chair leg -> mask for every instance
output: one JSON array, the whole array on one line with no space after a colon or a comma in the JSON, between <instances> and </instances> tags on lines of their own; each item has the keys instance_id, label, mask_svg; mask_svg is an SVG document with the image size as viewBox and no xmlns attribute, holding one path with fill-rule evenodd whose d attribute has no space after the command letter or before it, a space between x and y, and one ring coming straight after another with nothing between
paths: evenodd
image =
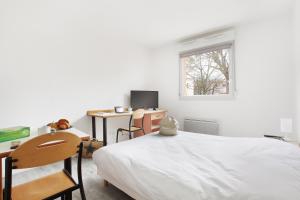
<instances>
[{"instance_id":1,"label":"chair leg","mask_svg":"<svg viewBox=\"0 0 300 200\"><path fill-rule=\"evenodd\" d=\"M109 182L106 180L104 180L104 186L107 187L109 186Z\"/></svg>"},{"instance_id":2,"label":"chair leg","mask_svg":"<svg viewBox=\"0 0 300 200\"><path fill-rule=\"evenodd\" d=\"M86 200L86 198L83 186L81 183L79 190L80 189L81 198L82 200Z\"/></svg>"},{"instance_id":3,"label":"chair leg","mask_svg":"<svg viewBox=\"0 0 300 200\"><path fill-rule=\"evenodd\" d=\"M144 135L146 135L145 131L144 130L143 128L142 130Z\"/></svg>"},{"instance_id":4,"label":"chair leg","mask_svg":"<svg viewBox=\"0 0 300 200\"><path fill-rule=\"evenodd\" d=\"M77 169L78 179L78 183L81 196L81 198L82 200L86 200L84 189L82 177L82 155L83 143L81 142L79 147L78 158Z\"/></svg>"},{"instance_id":5,"label":"chair leg","mask_svg":"<svg viewBox=\"0 0 300 200\"><path fill-rule=\"evenodd\" d=\"M129 134L129 139L132 139L132 136L130 131Z\"/></svg>"},{"instance_id":6,"label":"chair leg","mask_svg":"<svg viewBox=\"0 0 300 200\"><path fill-rule=\"evenodd\" d=\"M118 139L120 130L118 128L116 138L116 143L118 143Z\"/></svg>"},{"instance_id":7,"label":"chair leg","mask_svg":"<svg viewBox=\"0 0 300 200\"><path fill-rule=\"evenodd\" d=\"M72 190L71 192L67 192L65 195L65 200L72 200Z\"/></svg>"}]
</instances>

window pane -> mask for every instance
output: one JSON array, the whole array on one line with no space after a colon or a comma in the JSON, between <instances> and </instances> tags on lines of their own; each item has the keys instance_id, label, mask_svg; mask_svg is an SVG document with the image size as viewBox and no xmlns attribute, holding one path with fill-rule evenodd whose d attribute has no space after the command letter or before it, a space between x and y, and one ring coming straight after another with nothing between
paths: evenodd
<instances>
[{"instance_id":1,"label":"window pane","mask_svg":"<svg viewBox=\"0 0 300 200\"><path fill-rule=\"evenodd\" d=\"M230 62L231 49L227 47L227 48L214 49L210 51L209 50L205 52L201 53L196 53L191 55L185 56L181 56L182 75L183 91L185 96L204 95L226 95L230 93L230 81L229 72L231 63Z\"/></svg>"}]
</instances>

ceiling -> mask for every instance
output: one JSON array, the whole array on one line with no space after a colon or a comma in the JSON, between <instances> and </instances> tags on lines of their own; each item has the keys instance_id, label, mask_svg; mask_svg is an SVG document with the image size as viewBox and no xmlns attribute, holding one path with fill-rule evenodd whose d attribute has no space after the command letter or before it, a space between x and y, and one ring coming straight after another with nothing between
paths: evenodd
<instances>
[{"instance_id":1,"label":"ceiling","mask_svg":"<svg viewBox=\"0 0 300 200\"><path fill-rule=\"evenodd\" d=\"M21 10L28 9L28 12L24 14L27 18L31 16L31 20L40 20L40 23L47 23L47 27L53 31L60 23L62 27L71 26L75 27L77 26L96 33L104 35L112 35L127 38L135 41L144 45L153 46L159 45L184 38L210 30L229 26L286 12L292 7L294 0L54 0L42 1L38 0L22 1L3 1L5 5L0 5L4 11L5 6L10 7L17 6L15 12L19 14ZM12 12L8 8L7 12Z\"/></svg>"},{"instance_id":2,"label":"ceiling","mask_svg":"<svg viewBox=\"0 0 300 200\"><path fill-rule=\"evenodd\" d=\"M114 30L147 45L158 45L183 38L209 30L221 27L228 26L270 16L282 12L286 12L292 6L293 0L128 0L124 1L110 0L102 0L97 6L97 10L100 18L99 25L105 24L109 30Z\"/></svg>"}]
</instances>

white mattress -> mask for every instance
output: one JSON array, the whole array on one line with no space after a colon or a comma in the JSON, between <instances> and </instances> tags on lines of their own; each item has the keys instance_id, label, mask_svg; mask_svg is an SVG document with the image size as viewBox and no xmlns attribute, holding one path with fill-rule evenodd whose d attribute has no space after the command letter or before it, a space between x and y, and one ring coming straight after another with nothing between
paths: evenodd
<instances>
[{"instance_id":1,"label":"white mattress","mask_svg":"<svg viewBox=\"0 0 300 200\"><path fill-rule=\"evenodd\" d=\"M181 132L176 136L163 136L152 134L105 147L95 152L93 158L98 168L98 172L102 177L134 198L140 200L245 200L295 200L300 199L300 148L294 145L273 139L261 138L234 138L206 135L185 132Z\"/></svg>"}]
</instances>

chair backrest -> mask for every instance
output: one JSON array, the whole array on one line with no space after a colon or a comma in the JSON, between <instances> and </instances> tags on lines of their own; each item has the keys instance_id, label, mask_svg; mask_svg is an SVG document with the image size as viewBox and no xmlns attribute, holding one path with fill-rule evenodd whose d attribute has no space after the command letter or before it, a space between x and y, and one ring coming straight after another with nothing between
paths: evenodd
<instances>
[{"instance_id":1,"label":"chair backrest","mask_svg":"<svg viewBox=\"0 0 300 200\"><path fill-rule=\"evenodd\" d=\"M140 119L144 117L145 111L144 109L139 109L135 111L134 111L132 115L133 119Z\"/></svg>"},{"instance_id":2,"label":"chair backrest","mask_svg":"<svg viewBox=\"0 0 300 200\"><path fill-rule=\"evenodd\" d=\"M77 136L71 133L67 132L57 132L52 134L47 134L36 137L26 142L21 145L14 151L9 155L12 159L14 168L20 169L24 168L28 168L41 166L64 160L76 154L79 149L79 146L82 140Z\"/></svg>"}]
</instances>

